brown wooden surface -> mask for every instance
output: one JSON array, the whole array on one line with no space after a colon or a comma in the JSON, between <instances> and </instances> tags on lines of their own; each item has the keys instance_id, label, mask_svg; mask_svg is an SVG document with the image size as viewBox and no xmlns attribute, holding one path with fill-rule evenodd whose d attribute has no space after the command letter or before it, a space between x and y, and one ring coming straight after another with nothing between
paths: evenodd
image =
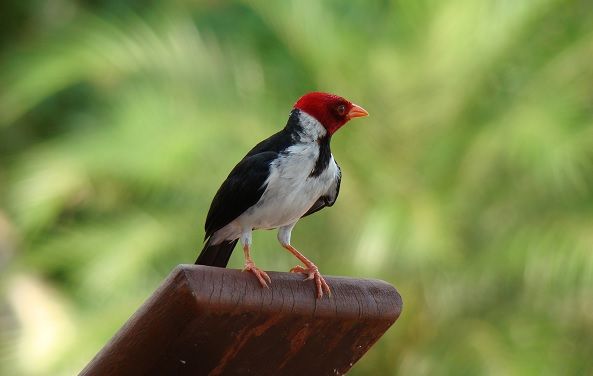
<instances>
[{"instance_id":1,"label":"brown wooden surface","mask_svg":"<svg viewBox=\"0 0 593 376\"><path fill-rule=\"evenodd\" d=\"M379 338L399 317L402 307L401 298L395 288L383 281L325 276L332 290L332 298L315 299L313 281L304 281L300 274L269 272L272 282L270 289L261 288L252 274L236 270L194 265L179 265L171 274L82 371L83 375L343 375Z\"/></svg>"}]
</instances>

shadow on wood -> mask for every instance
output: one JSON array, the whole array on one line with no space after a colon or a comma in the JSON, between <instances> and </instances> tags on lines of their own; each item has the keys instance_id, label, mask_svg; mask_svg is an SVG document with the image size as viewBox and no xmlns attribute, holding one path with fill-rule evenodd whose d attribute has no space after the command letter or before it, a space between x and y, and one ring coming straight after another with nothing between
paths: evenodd
<instances>
[{"instance_id":1,"label":"shadow on wood","mask_svg":"<svg viewBox=\"0 0 593 376\"><path fill-rule=\"evenodd\" d=\"M313 281L304 281L301 274L270 272L272 284L270 289L261 288L253 275L236 270L194 265L179 265L155 292L81 372L82 375L329 375L345 374L399 317L402 307L401 298L395 288L383 281L325 276L332 290L332 296L315 299Z\"/></svg>"}]
</instances>

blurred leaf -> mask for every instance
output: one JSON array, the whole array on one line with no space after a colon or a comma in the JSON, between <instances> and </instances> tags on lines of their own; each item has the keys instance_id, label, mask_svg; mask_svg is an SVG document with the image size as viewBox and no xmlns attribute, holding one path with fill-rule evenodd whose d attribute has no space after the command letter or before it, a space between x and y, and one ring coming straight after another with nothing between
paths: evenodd
<instances>
[{"instance_id":1,"label":"blurred leaf","mask_svg":"<svg viewBox=\"0 0 593 376\"><path fill-rule=\"evenodd\" d=\"M344 174L340 198L334 207L301 221L293 236L294 243L326 273L385 279L399 287L406 309L394 328L351 370L353 375L395 374L430 375L439 374L546 375L591 373L593 270L593 9L585 2L551 0L507 1L433 0L363 1L242 1L141 3L130 1L99 4L66 0L45 6L12 4L17 18L28 24L2 23L0 27L15 38L2 38L0 58L0 205L7 218L0 244L10 244L0 284L13 298L0 300L0 372L7 368L16 375L77 373L176 264L192 262L201 247L202 227L210 200L227 173L251 146L283 126L292 103L306 91L323 90L338 93L368 108L371 118L349 124L333 138L332 150ZM54 325L68 328L68 337L52 336L44 346L20 317L20 312L36 311L32 304L16 301L13 281L24 275L34 280L47 304L65 313ZM296 261L278 246L274 234L259 232L255 234L254 258L262 268L288 270ZM34 368L14 361L23 357L22 343L34 343L42 354ZM241 267L243 255L235 253L229 266Z\"/></svg>"}]
</instances>

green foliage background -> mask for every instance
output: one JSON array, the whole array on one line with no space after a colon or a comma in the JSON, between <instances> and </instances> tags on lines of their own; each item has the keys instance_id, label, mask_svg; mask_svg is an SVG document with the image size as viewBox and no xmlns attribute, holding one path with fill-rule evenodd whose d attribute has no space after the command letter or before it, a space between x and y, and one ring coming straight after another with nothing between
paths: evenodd
<instances>
[{"instance_id":1,"label":"green foliage background","mask_svg":"<svg viewBox=\"0 0 593 376\"><path fill-rule=\"evenodd\" d=\"M344 174L340 198L334 207L301 222L296 229L292 241L327 274L382 278L397 286L406 303L400 320L353 369L351 375L580 375L593 373L593 6L587 1L533 0L263 1L28 1L3 1L0 6L0 362L0 373L14 375L71 375L80 370L177 263L192 263L201 245L203 222L212 196L228 172L253 144L282 127L295 100L306 91L321 90L340 94L367 108L372 117L347 124L333 139L332 148ZM254 259L266 270L288 270L296 262L277 245L273 232L256 233ZM231 267L242 267L241 254L232 256Z\"/></svg>"}]
</instances>

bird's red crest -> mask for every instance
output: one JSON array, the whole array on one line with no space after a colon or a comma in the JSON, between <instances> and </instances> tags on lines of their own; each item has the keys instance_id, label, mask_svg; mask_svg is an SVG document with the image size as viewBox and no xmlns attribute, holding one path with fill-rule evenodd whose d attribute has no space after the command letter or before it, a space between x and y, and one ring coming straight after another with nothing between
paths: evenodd
<instances>
[{"instance_id":1,"label":"bird's red crest","mask_svg":"<svg viewBox=\"0 0 593 376\"><path fill-rule=\"evenodd\" d=\"M368 112L361 107L339 96L333 94L318 92L311 92L301 97L293 107L300 110L312 116L320 122L326 129L331 136L334 133L347 122L352 118L357 117L368 116Z\"/></svg>"}]
</instances>

